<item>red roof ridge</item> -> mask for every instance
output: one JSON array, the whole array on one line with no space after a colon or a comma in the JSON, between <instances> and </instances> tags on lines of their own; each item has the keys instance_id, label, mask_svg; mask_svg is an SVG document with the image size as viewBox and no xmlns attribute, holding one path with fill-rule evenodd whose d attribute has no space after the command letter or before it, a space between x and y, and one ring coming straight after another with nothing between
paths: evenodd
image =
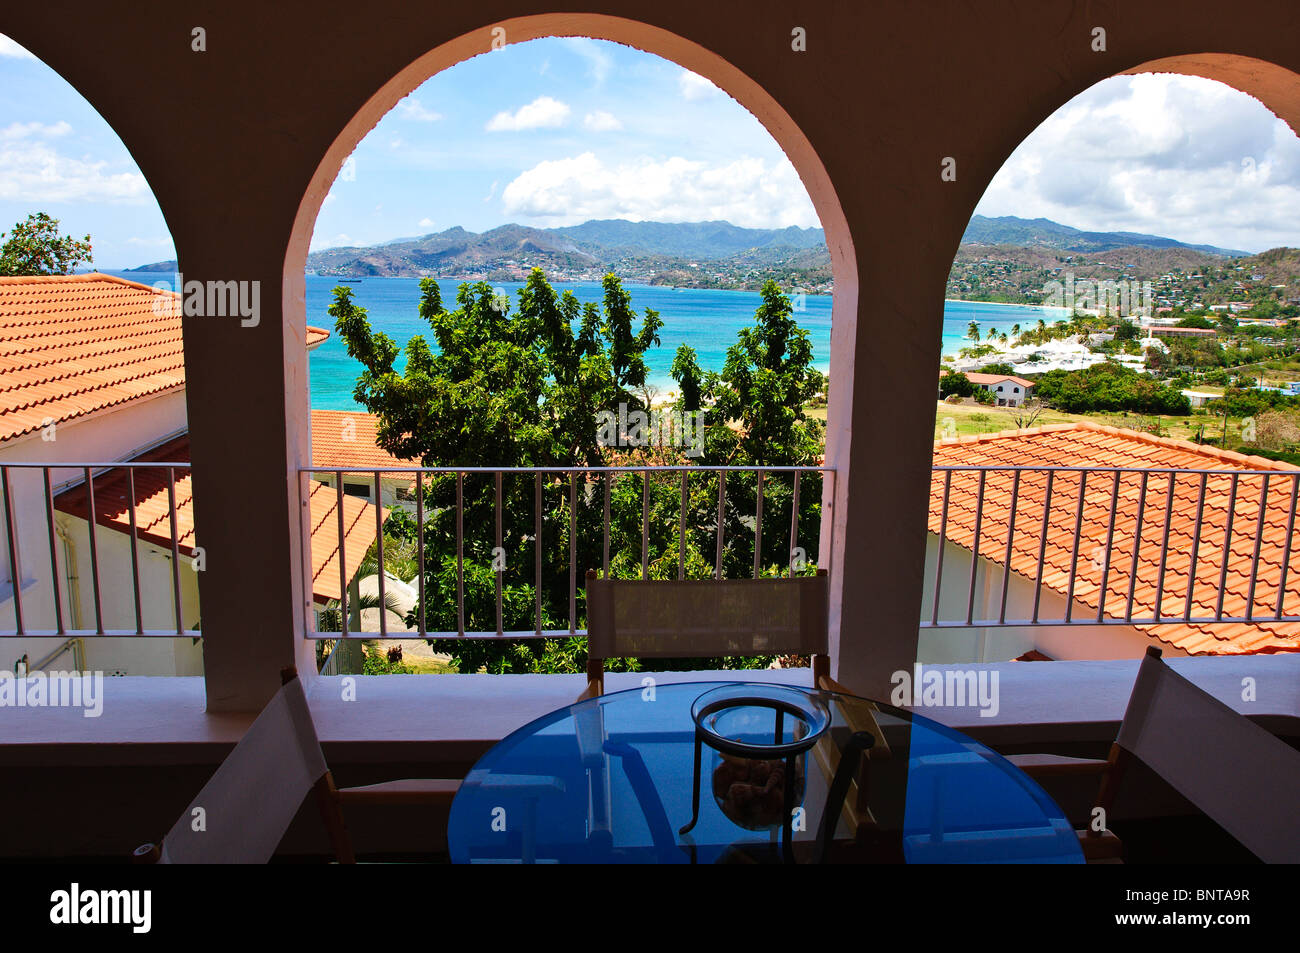
<instances>
[{"instance_id":1,"label":"red roof ridge","mask_svg":"<svg viewBox=\"0 0 1300 953\"><path fill-rule=\"evenodd\" d=\"M17 285L33 283L100 282L109 282L141 290L180 297L177 292L113 275L97 272L90 272L68 275L6 276L0 276L0 286Z\"/></svg>"},{"instance_id":2,"label":"red roof ridge","mask_svg":"<svg viewBox=\"0 0 1300 953\"><path fill-rule=\"evenodd\" d=\"M1073 431L1091 431L1119 437L1146 444L1193 453L1245 468L1257 470L1296 471L1300 466L1284 462L1196 443L1180 438L1164 437L1149 433L1100 423L1089 420L1081 420L1068 423L1048 424L1030 428L1010 429L990 433L942 438L934 443L936 447L978 443L1026 436Z\"/></svg>"}]
</instances>

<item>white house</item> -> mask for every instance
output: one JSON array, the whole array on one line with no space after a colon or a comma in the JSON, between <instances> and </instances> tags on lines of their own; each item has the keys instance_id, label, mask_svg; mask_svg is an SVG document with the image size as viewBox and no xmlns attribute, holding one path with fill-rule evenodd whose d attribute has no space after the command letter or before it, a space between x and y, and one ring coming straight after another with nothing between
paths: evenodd
<instances>
[{"instance_id":1,"label":"white house","mask_svg":"<svg viewBox=\"0 0 1300 953\"><path fill-rule=\"evenodd\" d=\"M994 395L997 406L1015 407L1032 398L1035 385L1032 381L1012 375L990 374L969 371L965 376L976 386Z\"/></svg>"},{"instance_id":2,"label":"white house","mask_svg":"<svg viewBox=\"0 0 1300 953\"><path fill-rule=\"evenodd\" d=\"M1257 514L1263 479L1240 474L1298 470L1292 465L1123 429L1082 422L936 441L935 466L1096 467L1089 471L1082 521L1078 518L1079 471L1056 470L1044 535L1045 470L1023 470L1015 494L1015 528L1007 567L1007 537L1013 493L1012 471L987 469L982 490L979 471L936 471L932 480L922 619L933 620L936 574L939 578L938 620L957 624L949 628L922 628L918 660L989 662L1027 657L1066 660L1137 658L1152 644L1168 655L1240 655L1296 651L1300 643L1300 625L1293 623L1217 626L1192 623L1128 624L1125 619L1153 619L1157 597L1166 615L1182 614L1188 592L1189 551L1198 509L1199 477L1192 472L1177 480L1169 527L1170 551L1161 557L1169 485L1167 473L1123 474L1112 521L1112 468L1222 470L1225 476L1207 479L1193 592L1193 616L1214 615L1213 593L1219 582L1233 472L1237 473L1235 512ZM1224 580L1224 615L1243 617L1249 599L1255 599L1253 613L1263 620L1272 612L1285 558L1283 548L1291 481L1275 476L1267 500L1266 528L1256 570L1249 555L1231 564ZM1257 520L1240 517L1232 527L1230 541L1240 553L1254 553ZM1036 601L1039 622L1063 620L1070 599L1072 625L979 625L996 620L1032 620ZM1145 485L1140 549L1134 567L1134 532ZM1297 599L1296 558L1294 551L1286 588ZM981 512L978 553L971 601L976 515ZM941 532L943 543L942 574L937 574ZM947 520L942 519L947 484ZM1125 611L1132 591L1133 613ZM964 625L969 607L972 625Z\"/></svg>"},{"instance_id":3,"label":"white house","mask_svg":"<svg viewBox=\"0 0 1300 953\"><path fill-rule=\"evenodd\" d=\"M26 636L0 640L0 665L9 670L25 657L28 667L78 668L133 675L201 675L202 647L194 637L114 637L83 640L65 634L76 630L137 632L137 619L132 567L131 510L136 511L135 556L139 566L140 629L176 630L175 590L180 588L180 629L193 631L200 619L193 506L188 469L175 469L176 562L173 557L172 520L166 469L97 468L94 472L95 534L92 554L85 471L76 467L51 469L48 499L43 468L9 468L9 505L0 525L0 628L15 630L20 602ZM126 279L96 273L72 276L0 277L0 465L18 463L189 462L181 319L163 299L176 296ZM318 605L339 595L337 499L323 487L311 496L313 595ZM349 497L344 503L348 564L353 567L375 539L375 512L366 501ZM304 345L312 349L328 338L328 331L309 327ZM13 572L9 540L21 573ZM94 565L98 564L98 615Z\"/></svg>"}]
</instances>

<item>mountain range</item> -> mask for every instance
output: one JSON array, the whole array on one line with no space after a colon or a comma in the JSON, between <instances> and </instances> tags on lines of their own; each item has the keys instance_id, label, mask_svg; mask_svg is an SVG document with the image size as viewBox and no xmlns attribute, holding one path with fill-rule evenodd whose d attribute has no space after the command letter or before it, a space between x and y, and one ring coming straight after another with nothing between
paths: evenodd
<instances>
[{"instance_id":1,"label":"mountain range","mask_svg":"<svg viewBox=\"0 0 1300 953\"><path fill-rule=\"evenodd\" d=\"M308 255L307 272L350 279L371 276L425 276L478 280L518 280L534 267L540 267L554 280L596 280L611 270L626 280L694 287L757 288L768 278L813 292L831 290L830 261L822 229L790 227L778 229L745 228L722 221L678 223L593 220L576 226L538 228L511 223L476 234L459 226L417 237L402 238L375 245L327 248ZM960 255L1024 255L1095 254L1123 250L1128 257L1153 257L1165 262L1170 255L1198 260L1247 256L1246 252L1137 233L1085 231L1048 220L975 215L964 232ZM156 262L132 271L175 270L175 262Z\"/></svg>"}]
</instances>

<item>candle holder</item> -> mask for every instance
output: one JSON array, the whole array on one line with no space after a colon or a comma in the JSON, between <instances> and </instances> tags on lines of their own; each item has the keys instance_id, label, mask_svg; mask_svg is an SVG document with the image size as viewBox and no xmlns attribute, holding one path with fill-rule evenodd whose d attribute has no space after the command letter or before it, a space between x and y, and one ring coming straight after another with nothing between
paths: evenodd
<instances>
[{"instance_id":1,"label":"candle holder","mask_svg":"<svg viewBox=\"0 0 1300 953\"><path fill-rule=\"evenodd\" d=\"M711 778L713 795L723 815L743 829L754 831L781 829L783 858L793 863L792 823L794 809L802 803L805 790L806 752L818 742L832 724L829 711L821 696L790 687L745 684L712 689L697 698L690 711L695 725L692 818L678 833L687 834L698 822L704 746L713 751Z\"/></svg>"}]
</instances>

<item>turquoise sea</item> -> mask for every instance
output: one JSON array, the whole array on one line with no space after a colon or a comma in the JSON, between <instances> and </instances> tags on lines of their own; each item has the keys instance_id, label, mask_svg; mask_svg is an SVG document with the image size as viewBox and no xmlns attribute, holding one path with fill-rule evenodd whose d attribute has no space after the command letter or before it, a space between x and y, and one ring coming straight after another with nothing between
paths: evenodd
<instances>
[{"instance_id":1,"label":"turquoise sea","mask_svg":"<svg viewBox=\"0 0 1300 953\"><path fill-rule=\"evenodd\" d=\"M735 343L737 330L751 322L761 299L756 292L681 289L635 284L625 284L639 313L650 307L662 316L661 346L647 354L650 382L664 391L676 387L668 373L675 351L682 342L693 347L704 370L722 370L727 348ZM333 330L333 322L327 314L335 285L346 284L353 288L356 303L367 309L372 327L385 332L401 346L415 334L428 334L429 328L418 318L419 278L382 278L347 279L306 275L307 324ZM1034 325L1040 317L1049 322L1064 315L1058 310L994 304L946 301L942 353L953 353L970 343L966 337L969 322L977 321L985 334L991 328L1008 331L1013 324ZM316 409L357 410L351 391L361 366L347 356L344 345L334 334L311 354L311 403ZM804 298L804 310L796 315L799 324L811 332L815 365L825 373L829 368L831 297L809 295ZM556 283L557 291L570 290L583 302L603 300L599 282ZM172 273L109 272L138 282L171 286ZM445 303L453 302L459 281L449 279L438 281ZM513 295L521 282L497 283Z\"/></svg>"}]
</instances>

